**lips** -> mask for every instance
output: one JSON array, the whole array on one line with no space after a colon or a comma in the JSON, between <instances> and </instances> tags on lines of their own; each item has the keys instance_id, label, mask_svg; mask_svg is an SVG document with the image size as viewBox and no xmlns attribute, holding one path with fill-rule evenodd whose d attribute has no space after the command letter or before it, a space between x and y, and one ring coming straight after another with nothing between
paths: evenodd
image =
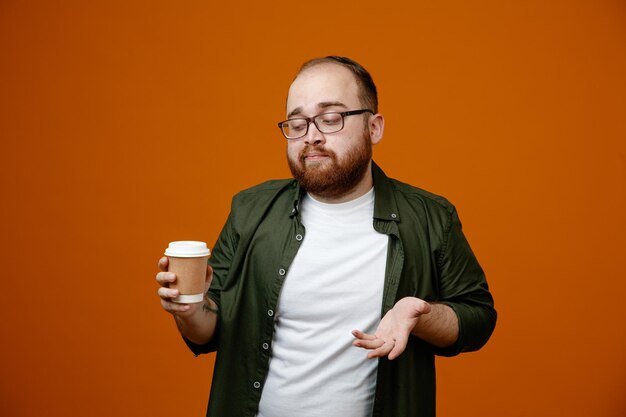
<instances>
[{"instance_id":1,"label":"lips","mask_svg":"<svg viewBox=\"0 0 626 417\"><path fill-rule=\"evenodd\" d=\"M304 155L304 158L307 159L316 159L328 156L326 154L317 152L312 152L314 153L309 153Z\"/></svg>"},{"instance_id":2,"label":"lips","mask_svg":"<svg viewBox=\"0 0 626 417\"><path fill-rule=\"evenodd\" d=\"M306 148L302 151L300 159L302 161L313 161L320 160L325 158L330 157L330 153L327 152L321 149L314 149Z\"/></svg>"}]
</instances>

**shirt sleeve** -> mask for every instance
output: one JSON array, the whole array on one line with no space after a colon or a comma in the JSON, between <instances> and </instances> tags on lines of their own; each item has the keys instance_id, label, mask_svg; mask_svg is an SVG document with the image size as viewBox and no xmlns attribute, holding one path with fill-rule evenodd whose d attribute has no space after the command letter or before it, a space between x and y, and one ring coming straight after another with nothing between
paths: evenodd
<instances>
[{"instance_id":1,"label":"shirt sleeve","mask_svg":"<svg viewBox=\"0 0 626 417\"><path fill-rule=\"evenodd\" d=\"M462 231L462 227L456 210L451 210L449 222L444 238L444 243L438 259L438 269L440 276L440 297L438 301L451 307L457 315L459 324L459 337L453 346L442 349L436 349L435 353L442 356L453 356L463 352L479 350L489 339L495 327L497 316L492 295L489 290L485 275Z\"/></svg>"},{"instance_id":2,"label":"shirt sleeve","mask_svg":"<svg viewBox=\"0 0 626 417\"><path fill-rule=\"evenodd\" d=\"M183 340L192 352L196 355L213 352L218 349L220 334L220 316L222 308L221 303L221 291L230 270L231 264L237 245L237 234L235 233L231 214L228 218L213 248L211 256L208 263L213 269L213 278L209 289L206 295L217 304L218 314L217 326L213 337L208 343L201 345L196 344L188 340L183 335Z\"/></svg>"}]
</instances>

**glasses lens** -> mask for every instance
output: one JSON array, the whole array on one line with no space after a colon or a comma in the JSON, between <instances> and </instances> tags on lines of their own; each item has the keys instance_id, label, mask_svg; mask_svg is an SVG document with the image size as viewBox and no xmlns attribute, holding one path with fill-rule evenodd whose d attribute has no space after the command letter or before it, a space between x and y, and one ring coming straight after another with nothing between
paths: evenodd
<instances>
[{"instance_id":1,"label":"glasses lens","mask_svg":"<svg viewBox=\"0 0 626 417\"><path fill-rule=\"evenodd\" d=\"M292 119L285 121L282 125L282 129L287 138L295 138L303 136L306 134L308 123L306 119Z\"/></svg>"},{"instance_id":2,"label":"glasses lens","mask_svg":"<svg viewBox=\"0 0 626 417\"><path fill-rule=\"evenodd\" d=\"M343 118L341 114L336 112L332 112L330 113L326 113L319 115L315 118L315 123L318 129L323 133L333 133L338 131L343 128Z\"/></svg>"}]
</instances>

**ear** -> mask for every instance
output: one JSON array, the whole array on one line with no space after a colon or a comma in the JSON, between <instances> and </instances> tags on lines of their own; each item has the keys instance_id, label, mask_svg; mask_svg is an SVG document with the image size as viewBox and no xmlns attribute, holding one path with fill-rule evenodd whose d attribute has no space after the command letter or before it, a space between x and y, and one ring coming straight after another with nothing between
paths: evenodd
<instances>
[{"instance_id":1,"label":"ear","mask_svg":"<svg viewBox=\"0 0 626 417\"><path fill-rule=\"evenodd\" d=\"M368 124L369 124L370 136L371 141L373 145L375 145L382 140L384 129L384 118L381 114L377 113L377 114L370 116Z\"/></svg>"}]
</instances>

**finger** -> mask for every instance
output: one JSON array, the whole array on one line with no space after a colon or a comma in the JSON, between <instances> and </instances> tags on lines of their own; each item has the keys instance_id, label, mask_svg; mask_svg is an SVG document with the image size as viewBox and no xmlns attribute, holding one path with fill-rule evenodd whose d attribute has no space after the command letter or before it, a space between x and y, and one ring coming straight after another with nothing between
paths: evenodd
<instances>
[{"instance_id":1,"label":"finger","mask_svg":"<svg viewBox=\"0 0 626 417\"><path fill-rule=\"evenodd\" d=\"M168 270L169 260L166 256L164 256L160 258L158 262L158 266L162 271L166 271Z\"/></svg>"},{"instance_id":2,"label":"finger","mask_svg":"<svg viewBox=\"0 0 626 417\"><path fill-rule=\"evenodd\" d=\"M179 291L176 289L172 289L165 287L160 287L157 292L160 298L169 301L179 296Z\"/></svg>"},{"instance_id":3,"label":"finger","mask_svg":"<svg viewBox=\"0 0 626 417\"><path fill-rule=\"evenodd\" d=\"M404 351L408 342L408 336L402 336L398 337L395 341L394 347L391 351L388 356L389 360L393 360L401 355Z\"/></svg>"},{"instance_id":4,"label":"finger","mask_svg":"<svg viewBox=\"0 0 626 417\"><path fill-rule=\"evenodd\" d=\"M176 289L170 289L165 287L161 287L157 292L161 300L161 304L164 310L172 314L183 313L187 312L191 309L191 305L183 303L177 303L172 300L179 295L179 291Z\"/></svg>"},{"instance_id":5,"label":"finger","mask_svg":"<svg viewBox=\"0 0 626 417\"><path fill-rule=\"evenodd\" d=\"M390 353L394 346L395 342L392 340L386 342L381 346L379 348L375 349L368 353L368 358L372 358L381 357L387 356Z\"/></svg>"},{"instance_id":6,"label":"finger","mask_svg":"<svg viewBox=\"0 0 626 417\"><path fill-rule=\"evenodd\" d=\"M364 340L358 339L353 342L353 346L359 347L370 350L377 349L384 345L385 342L381 339L371 340Z\"/></svg>"},{"instance_id":7,"label":"finger","mask_svg":"<svg viewBox=\"0 0 626 417\"><path fill-rule=\"evenodd\" d=\"M167 272L158 272L156 276L156 280L161 286L165 286L166 288L170 284L176 281L176 275L175 273Z\"/></svg>"},{"instance_id":8,"label":"finger","mask_svg":"<svg viewBox=\"0 0 626 417\"><path fill-rule=\"evenodd\" d=\"M213 270L211 266L207 264L206 281L207 286L206 284L207 289L209 288L213 278Z\"/></svg>"},{"instance_id":9,"label":"finger","mask_svg":"<svg viewBox=\"0 0 626 417\"><path fill-rule=\"evenodd\" d=\"M372 340L377 339L377 337L373 335L367 334L361 331L357 330L353 330L352 332L353 336L357 338L357 339L368 340Z\"/></svg>"},{"instance_id":10,"label":"finger","mask_svg":"<svg viewBox=\"0 0 626 417\"><path fill-rule=\"evenodd\" d=\"M192 307L188 304L177 303L169 301L162 299L161 302L163 309L172 314L184 313L189 311Z\"/></svg>"}]
</instances>

